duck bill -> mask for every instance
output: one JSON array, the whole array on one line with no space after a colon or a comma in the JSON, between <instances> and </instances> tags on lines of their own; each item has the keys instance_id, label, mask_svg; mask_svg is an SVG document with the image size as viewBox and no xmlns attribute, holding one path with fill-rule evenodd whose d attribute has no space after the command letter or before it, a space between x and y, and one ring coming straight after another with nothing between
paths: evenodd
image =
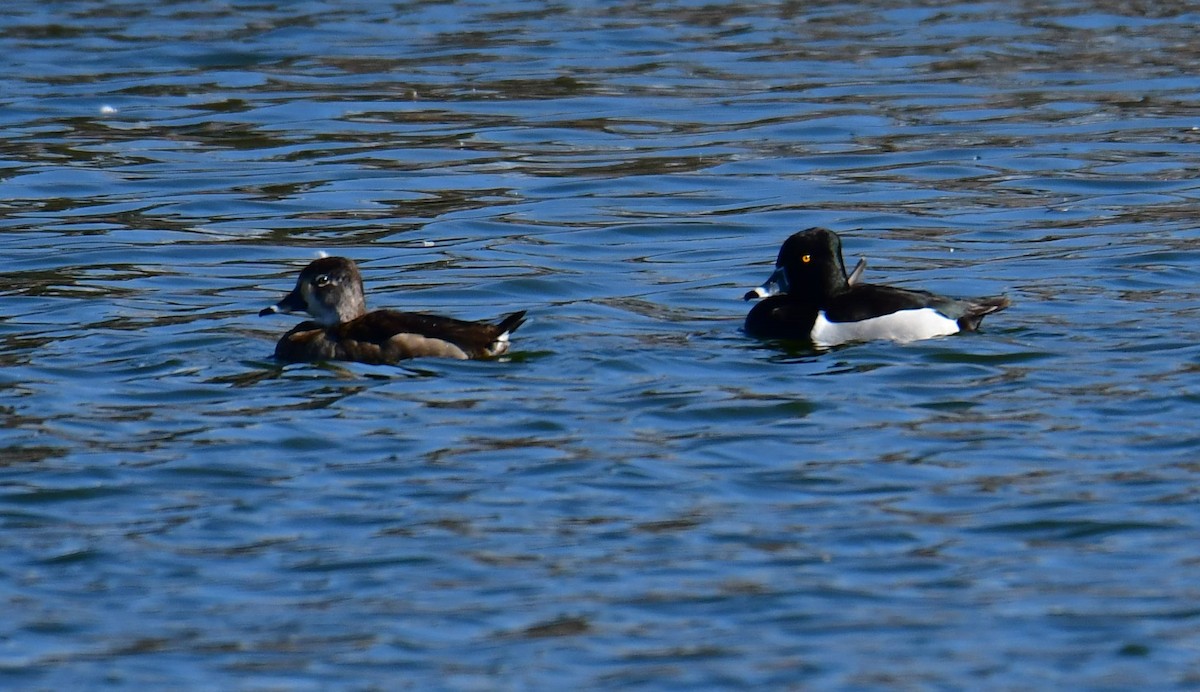
<instances>
[{"instance_id":1,"label":"duck bill","mask_svg":"<svg viewBox=\"0 0 1200 692\"><path fill-rule=\"evenodd\" d=\"M306 308L305 302L298 290L294 290L274 305L267 307L260 311L259 316L264 316L277 313L305 312Z\"/></svg>"},{"instance_id":2,"label":"duck bill","mask_svg":"<svg viewBox=\"0 0 1200 692\"><path fill-rule=\"evenodd\" d=\"M766 281L758 287L746 293L743 298L747 301L764 298L788 292L788 286L785 272L782 267L776 269Z\"/></svg>"}]
</instances>

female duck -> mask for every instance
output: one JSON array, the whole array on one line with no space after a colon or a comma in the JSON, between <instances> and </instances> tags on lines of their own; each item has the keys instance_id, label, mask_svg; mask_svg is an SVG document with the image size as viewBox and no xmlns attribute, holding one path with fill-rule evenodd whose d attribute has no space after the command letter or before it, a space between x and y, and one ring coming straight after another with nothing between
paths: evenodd
<instances>
[{"instance_id":1,"label":"female duck","mask_svg":"<svg viewBox=\"0 0 1200 692\"><path fill-rule=\"evenodd\" d=\"M789 236L779 251L775 271L765 284L745 295L746 299L763 298L747 315L744 330L755 337L806 340L824 348L848 342L884 338L904 342L976 330L984 316L1007 308L1012 303L1004 296L971 300L953 299L922 291L858 282L859 270L847 278L840 239L835 233L823 228L813 228Z\"/></svg>"},{"instance_id":2,"label":"female duck","mask_svg":"<svg viewBox=\"0 0 1200 692\"><path fill-rule=\"evenodd\" d=\"M367 313L362 278L354 262L344 257L325 257L314 261L302 270L294 289L275 305L261 310L260 316L281 312L305 312L316 319L302 322L284 335L276 345L275 358L285 361L347 360L373 364L395 363L400 360L418 357L442 357L464 359L499 356L509 350L509 335L524 323L525 311L513 312L496 323L467 321L427 314L382 310Z\"/></svg>"}]
</instances>

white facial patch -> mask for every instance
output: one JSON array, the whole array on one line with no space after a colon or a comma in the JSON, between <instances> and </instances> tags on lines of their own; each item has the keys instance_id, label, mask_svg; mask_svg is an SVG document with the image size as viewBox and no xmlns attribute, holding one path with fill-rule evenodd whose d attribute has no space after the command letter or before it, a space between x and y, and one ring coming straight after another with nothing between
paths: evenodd
<instances>
[{"instance_id":1,"label":"white facial patch","mask_svg":"<svg viewBox=\"0 0 1200 692\"><path fill-rule=\"evenodd\" d=\"M954 334L960 331L957 321L942 315L932 308L922 308L902 311L857 322L830 322L823 311L819 312L810 335L815 345L822 347L829 347L852 341L864 341L878 339L889 339L900 342L906 342Z\"/></svg>"}]
</instances>

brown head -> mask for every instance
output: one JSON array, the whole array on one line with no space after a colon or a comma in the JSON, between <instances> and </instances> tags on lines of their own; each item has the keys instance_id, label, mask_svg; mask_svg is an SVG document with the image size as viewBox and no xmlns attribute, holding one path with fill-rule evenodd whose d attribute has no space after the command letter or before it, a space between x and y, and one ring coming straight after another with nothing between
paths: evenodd
<instances>
[{"instance_id":1,"label":"brown head","mask_svg":"<svg viewBox=\"0 0 1200 692\"><path fill-rule=\"evenodd\" d=\"M310 315L320 324L327 327L352 320L367 313L362 279L357 267L351 259L340 257L326 257L315 260L302 270L294 289L276 304L260 311L259 316L280 312L305 312Z\"/></svg>"}]
</instances>

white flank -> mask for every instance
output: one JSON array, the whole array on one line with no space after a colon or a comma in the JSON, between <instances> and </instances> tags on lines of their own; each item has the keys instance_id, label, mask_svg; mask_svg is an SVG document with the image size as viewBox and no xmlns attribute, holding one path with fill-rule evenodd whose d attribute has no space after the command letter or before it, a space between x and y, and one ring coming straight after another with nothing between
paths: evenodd
<instances>
[{"instance_id":1,"label":"white flank","mask_svg":"<svg viewBox=\"0 0 1200 692\"><path fill-rule=\"evenodd\" d=\"M906 342L954 334L960 331L956 321L942 315L932 308L922 308L902 311L857 322L830 322L823 311L819 311L811 333L814 344L821 347L829 347L852 341L864 341L876 339L889 339L901 342Z\"/></svg>"},{"instance_id":2,"label":"white flank","mask_svg":"<svg viewBox=\"0 0 1200 692\"><path fill-rule=\"evenodd\" d=\"M488 355L493 356L498 356L507 353L510 348L510 332L506 331L498 335L487 350Z\"/></svg>"}]
</instances>

